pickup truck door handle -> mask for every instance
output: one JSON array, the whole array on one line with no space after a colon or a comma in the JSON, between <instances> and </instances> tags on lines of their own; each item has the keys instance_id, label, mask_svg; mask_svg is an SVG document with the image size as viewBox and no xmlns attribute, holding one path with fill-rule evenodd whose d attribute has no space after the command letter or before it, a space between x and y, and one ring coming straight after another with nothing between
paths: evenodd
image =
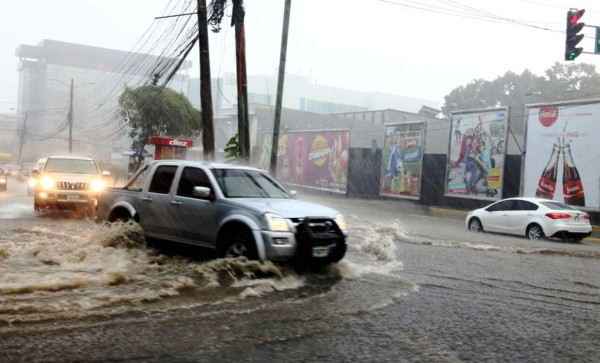
<instances>
[{"instance_id":1,"label":"pickup truck door handle","mask_svg":"<svg viewBox=\"0 0 600 363\"><path fill-rule=\"evenodd\" d=\"M143 197L142 200L143 201L147 202L151 202L152 200L152 198L150 197Z\"/></svg>"},{"instance_id":2,"label":"pickup truck door handle","mask_svg":"<svg viewBox=\"0 0 600 363\"><path fill-rule=\"evenodd\" d=\"M182 202L176 201L171 201L170 204L175 206L179 206L183 204Z\"/></svg>"}]
</instances>

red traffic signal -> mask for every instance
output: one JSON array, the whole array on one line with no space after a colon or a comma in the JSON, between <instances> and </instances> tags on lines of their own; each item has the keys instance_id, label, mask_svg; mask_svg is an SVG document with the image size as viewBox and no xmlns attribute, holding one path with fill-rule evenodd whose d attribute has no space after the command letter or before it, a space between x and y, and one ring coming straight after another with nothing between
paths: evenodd
<instances>
[{"instance_id":1,"label":"red traffic signal","mask_svg":"<svg viewBox=\"0 0 600 363\"><path fill-rule=\"evenodd\" d=\"M573 11L569 11L568 14L568 20L569 24L573 25L577 25L577 23L585 13L585 9L580 9L582 10Z\"/></svg>"},{"instance_id":2,"label":"red traffic signal","mask_svg":"<svg viewBox=\"0 0 600 363\"><path fill-rule=\"evenodd\" d=\"M583 23L579 23L579 21L585 13L585 8L580 10L569 10L567 14L566 34L565 49L565 61L571 61L578 57L582 52L584 48L575 46L583 39L584 35L582 34L578 34L583 28L586 25Z\"/></svg>"}]
</instances>

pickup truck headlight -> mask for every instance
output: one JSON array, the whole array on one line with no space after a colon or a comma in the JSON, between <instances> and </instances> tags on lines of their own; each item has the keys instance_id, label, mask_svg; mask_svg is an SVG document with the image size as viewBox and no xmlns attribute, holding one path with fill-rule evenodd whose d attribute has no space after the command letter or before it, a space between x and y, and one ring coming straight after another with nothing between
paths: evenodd
<instances>
[{"instance_id":1,"label":"pickup truck headlight","mask_svg":"<svg viewBox=\"0 0 600 363\"><path fill-rule=\"evenodd\" d=\"M276 214L272 213L267 213L266 212L265 217L269 230L279 232L288 232L290 231L290 227L286 220L282 217Z\"/></svg>"},{"instance_id":2,"label":"pickup truck headlight","mask_svg":"<svg viewBox=\"0 0 600 363\"><path fill-rule=\"evenodd\" d=\"M337 214L334 220L338 226L342 231L342 232L346 233L347 226L342 214Z\"/></svg>"},{"instance_id":3,"label":"pickup truck headlight","mask_svg":"<svg viewBox=\"0 0 600 363\"><path fill-rule=\"evenodd\" d=\"M40 186L43 188L55 188L56 186L56 182L53 178L44 176L40 180Z\"/></svg>"},{"instance_id":4,"label":"pickup truck headlight","mask_svg":"<svg viewBox=\"0 0 600 363\"><path fill-rule=\"evenodd\" d=\"M105 183L104 181L100 179L95 179L97 180L93 180L90 184L90 187L92 191L97 192L102 191L105 187Z\"/></svg>"}]
</instances>

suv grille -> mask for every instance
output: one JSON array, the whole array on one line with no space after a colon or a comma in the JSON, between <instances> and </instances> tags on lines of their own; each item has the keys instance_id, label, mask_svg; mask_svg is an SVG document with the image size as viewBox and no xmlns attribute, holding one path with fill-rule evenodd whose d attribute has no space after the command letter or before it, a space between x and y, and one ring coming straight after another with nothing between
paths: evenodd
<instances>
[{"instance_id":1,"label":"suv grille","mask_svg":"<svg viewBox=\"0 0 600 363\"><path fill-rule=\"evenodd\" d=\"M66 182L62 181L64 182L57 182L57 189L64 190L85 190L89 188L89 183L85 182Z\"/></svg>"}]
</instances>

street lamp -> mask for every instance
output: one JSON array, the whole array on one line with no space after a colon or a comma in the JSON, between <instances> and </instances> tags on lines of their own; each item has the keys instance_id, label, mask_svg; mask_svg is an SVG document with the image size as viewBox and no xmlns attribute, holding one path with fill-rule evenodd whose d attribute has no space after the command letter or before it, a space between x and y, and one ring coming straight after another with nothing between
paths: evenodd
<instances>
[{"instance_id":1,"label":"street lamp","mask_svg":"<svg viewBox=\"0 0 600 363\"><path fill-rule=\"evenodd\" d=\"M49 81L55 81L61 84L70 88L70 98L69 111L67 116L68 120L69 128L69 154L73 153L72 152L72 138L73 116L73 92L74 88L90 84L91 86L96 84L93 82L86 82L78 85L74 87L74 80L72 77L71 80L70 85L58 79L54 78L48 78Z\"/></svg>"}]
</instances>

